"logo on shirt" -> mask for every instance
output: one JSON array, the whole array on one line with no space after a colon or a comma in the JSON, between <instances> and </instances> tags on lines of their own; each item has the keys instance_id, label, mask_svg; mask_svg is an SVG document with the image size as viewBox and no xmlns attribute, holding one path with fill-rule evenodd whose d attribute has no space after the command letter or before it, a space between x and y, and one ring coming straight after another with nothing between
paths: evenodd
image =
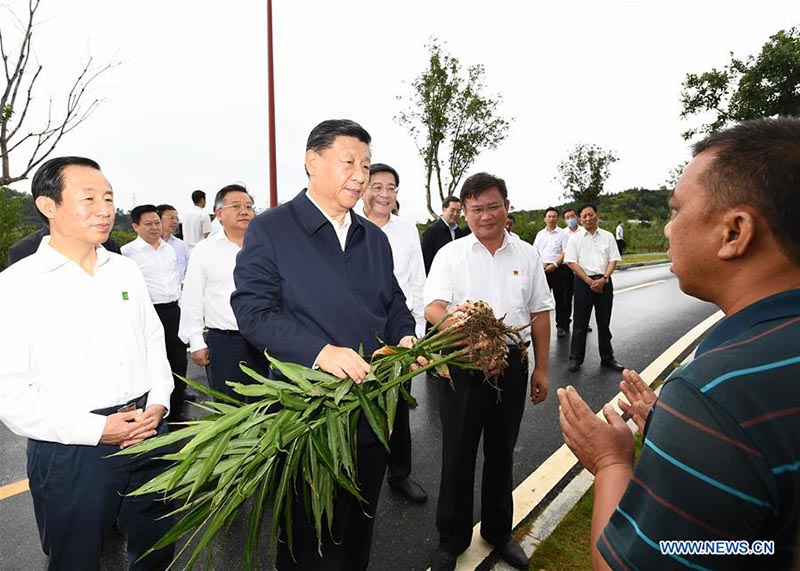
<instances>
[{"instance_id":1,"label":"logo on shirt","mask_svg":"<svg viewBox=\"0 0 800 571\"><path fill-rule=\"evenodd\" d=\"M513 276L518 276L520 274L519 270L515 269L511 271Z\"/></svg>"},{"instance_id":2,"label":"logo on shirt","mask_svg":"<svg viewBox=\"0 0 800 571\"><path fill-rule=\"evenodd\" d=\"M127 291L123 291L121 292L122 300L124 301L128 301L129 299L129 294Z\"/></svg>"}]
</instances>

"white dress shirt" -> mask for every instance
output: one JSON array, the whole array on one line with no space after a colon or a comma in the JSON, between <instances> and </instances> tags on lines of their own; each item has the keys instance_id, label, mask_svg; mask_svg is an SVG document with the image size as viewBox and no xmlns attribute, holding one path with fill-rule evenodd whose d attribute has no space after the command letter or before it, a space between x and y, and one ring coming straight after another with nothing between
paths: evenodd
<instances>
[{"instance_id":1,"label":"white dress shirt","mask_svg":"<svg viewBox=\"0 0 800 571\"><path fill-rule=\"evenodd\" d=\"M622 224L621 223L617 225L615 235L616 233L616 239L619 240L623 240L624 238L624 228Z\"/></svg>"},{"instance_id":2,"label":"white dress shirt","mask_svg":"<svg viewBox=\"0 0 800 571\"><path fill-rule=\"evenodd\" d=\"M430 269L424 289L424 301L426 305L438 300L446 302L448 310L469 300L483 300L491 306L497 319L505 316L504 323L512 328L530 324L532 313L554 309L554 299L548 285L539 255L531 245L521 240L513 239L504 232L504 242L493 256L475 236L471 234L445 245L438 251ZM522 333L525 337L530 339L530 328Z\"/></svg>"},{"instance_id":3,"label":"white dress shirt","mask_svg":"<svg viewBox=\"0 0 800 571\"><path fill-rule=\"evenodd\" d=\"M564 261L576 263L581 267L588 276L603 274L611 260L620 261L621 259L614 236L609 232L598 227L593 235L587 231L574 233L568 244Z\"/></svg>"},{"instance_id":4,"label":"white dress shirt","mask_svg":"<svg viewBox=\"0 0 800 571\"><path fill-rule=\"evenodd\" d=\"M406 298L406 303L416 322L415 332L418 337L424 335L426 322L424 316L423 291L425 283L425 270L418 230L414 224L391 214L388 222L381 228L388 238L392 251L395 277Z\"/></svg>"},{"instance_id":5,"label":"white dress shirt","mask_svg":"<svg viewBox=\"0 0 800 571\"><path fill-rule=\"evenodd\" d=\"M30 438L67 444L98 445L107 418L89 411L125 403L149 391L147 405L160 404L168 408L173 381L166 355L162 325L150 301L141 273L132 261L98 247L96 268L93 276L49 246L49 237L45 237L36 253L22 260L0 274L0 312L5 322L0 330L0 420L16 434Z\"/></svg>"},{"instance_id":6,"label":"white dress shirt","mask_svg":"<svg viewBox=\"0 0 800 571\"><path fill-rule=\"evenodd\" d=\"M142 272L153 304L162 304L178 301L181 293L177 267L177 256L174 249L160 237L157 250L140 237L133 241L121 247L122 255L131 258Z\"/></svg>"},{"instance_id":7,"label":"white dress shirt","mask_svg":"<svg viewBox=\"0 0 800 571\"><path fill-rule=\"evenodd\" d=\"M190 252L191 252L195 245L203 239L203 234L208 234L211 230L211 222L210 217L203 209L195 205L182 217L182 222L183 238Z\"/></svg>"},{"instance_id":8,"label":"white dress shirt","mask_svg":"<svg viewBox=\"0 0 800 571\"><path fill-rule=\"evenodd\" d=\"M184 241L171 234L167 243L175 250L177 262L178 279L182 283L185 278L188 265L189 251Z\"/></svg>"},{"instance_id":9,"label":"white dress shirt","mask_svg":"<svg viewBox=\"0 0 800 571\"><path fill-rule=\"evenodd\" d=\"M209 236L219 233L223 228L221 223L219 219L215 217L212 221L210 227L210 231Z\"/></svg>"},{"instance_id":10,"label":"white dress shirt","mask_svg":"<svg viewBox=\"0 0 800 571\"><path fill-rule=\"evenodd\" d=\"M203 337L203 328L207 327L224 330L239 330L230 302L230 297L235 288L233 273L236 262L236 257L241 248L229 240L223 231L212 235L198 244L193 251L190 259L180 304L181 314L178 334L182 341L189 344L190 351L194 352L207 347Z\"/></svg>"},{"instance_id":11,"label":"white dress shirt","mask_svg":"<svg viewBox=\"0 0 800 571\"><path fill-rule=\"evenodd\" d=\"M537 233L533 244L541 258L542 262L548 264L554 264L565 250L569 239L568 231L556 226L552 232L545 227Z\"/></svg>"}]
</instances>

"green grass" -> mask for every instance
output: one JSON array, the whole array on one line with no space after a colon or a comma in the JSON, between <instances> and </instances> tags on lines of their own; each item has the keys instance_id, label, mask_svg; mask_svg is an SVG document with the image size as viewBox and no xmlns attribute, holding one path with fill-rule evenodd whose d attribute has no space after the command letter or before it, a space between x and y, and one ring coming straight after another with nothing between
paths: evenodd
<instances>
[{"instance_id":1,"label":"green grass","mask_svg":"<svg viewBox=\"0 0 800 571\"><path fill-rule=\"evenodd\" d=\"M644 253L640 254L636 254L624 255L622 261L619 263L626 264L658 261L669 261L669 256L665 253Z\"/></svg>"},{"instance_id":2,"label":"green grass","mask_svg":"<svg viewBox=\"0 0 800 571\"><path fill-rule=\"evenodd\" d=\"M533 571L585 571L592 568L589 547L591 518L593 503L593 486L567 515L553 532L537 549L530 560L529 569Z\"/></svg>"}]
</instances>

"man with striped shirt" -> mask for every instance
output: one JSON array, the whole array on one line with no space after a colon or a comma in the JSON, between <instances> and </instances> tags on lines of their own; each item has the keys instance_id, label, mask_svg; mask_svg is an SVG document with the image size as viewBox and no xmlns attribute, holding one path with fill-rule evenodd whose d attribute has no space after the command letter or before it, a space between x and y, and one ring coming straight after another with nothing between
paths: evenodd
<instances>
[{"instance_id":1,"label":"man with striped shirt","mask_svg":"<svg viewBox=\"0 0 800 571\"><path fill-rule=\"evenodd\" d=\"M669 201L673 216L665 231L669 239L672 268L684 293L717 304L727 315L698 347L694 360L671 374L658 400L633 371L625 371L621 385L632 404L621 405L646 431L639 463L632 470L633 438L620 416L609 406L604 411L609 424L599 421L573 388L559 389L560 419L565 441L595 477L595 500L592 521L592 569L711 569L789 570L797 561L798 520L800 512L800 256L800 236L794 227L800 214L800 119L781 118L747 122L710 136L694 146L694 155ZM695 542L673 552L664 542L672 540ZM757 541L771 542L771 554L756 554Z\"/></svg>"}]
</instances>

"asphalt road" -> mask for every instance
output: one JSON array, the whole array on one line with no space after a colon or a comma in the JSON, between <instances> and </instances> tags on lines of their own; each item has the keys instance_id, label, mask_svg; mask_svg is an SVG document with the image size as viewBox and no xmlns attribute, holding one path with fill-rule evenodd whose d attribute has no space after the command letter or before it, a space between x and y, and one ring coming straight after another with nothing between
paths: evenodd
<instances>
[{"instance_id":1,"label":"asphalt road","mask_svg":"<svg viewBox=\"0 0 800 571\"><path fill-rule=\"evenodd\" d=\"M427 569L437 541L435 522L436 501L438 494L441 449L437 393L432 379L417 378L412 390L420 405L410 413L413 445L413 477L428 491L429 501L422 505L412 504L384 486L377 514L370 569L406 571ZM613 277L616 293L612 321L613 343L617 359L627 367L641 370L691 328L716 311L713 306L688 297L681 292L667 264L617 272ZM589 333L586 360L580 372L570 373L566 370L570 338L551 340L550 394L546 402L535 407L528 403L516 450L514 481L516 486L562 444L557 418L556 388L573 384L596 411L616 393L619 374L600 368L595 333ZM46 568L46 559L40 548L29 492L25 492L0 501L0 571L32 571ZM25 479L25 440L13 434L0 424L0 487ZM228 537L215 548L215 570L241 569L240 549L243 541L241 527L234 526ZM122 538L111 536L102 567L114 571L127 568ZM271 569L271 557L262 548L261 569ZM480 492L476 485L475 521L479 520ZM202 380L202 370L190 368L190 376ZM479 453L478 474L482 463Z\"/></svg>"}]
</instances>

